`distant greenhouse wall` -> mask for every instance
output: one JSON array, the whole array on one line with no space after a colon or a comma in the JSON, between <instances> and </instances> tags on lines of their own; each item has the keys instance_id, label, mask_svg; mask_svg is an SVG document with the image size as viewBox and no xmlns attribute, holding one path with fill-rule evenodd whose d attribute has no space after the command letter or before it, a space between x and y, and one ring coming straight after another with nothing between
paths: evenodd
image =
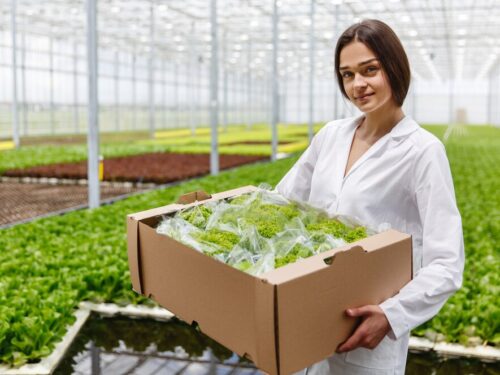
<instances>
[{"instance_id":1,"label":"distant greenhouse wall","mask_svg":"<svg viewBox=\"0 0 500 375\"><path fill-rule=\"evenodd\" d=\"M87 103L86 48L84 44L69 43L63 40L33 35L21 35L18 39L24 42L17 47L18 105L21 135L70 134L87 132L86 107ZM144 54L99 48L99 75L100 131L113 131L148 130L149 95L148 82L148 56ZM209 64L200 57L190 64L157 57L154 61L154 93L155 125L157 129L198 126L209 126ZM249 124L269 122L269 95L268 78L255 76L250 93L245 73L232 70L227 72L227 119L229 123ZM0 87L0 137L10 137L12 133L11 105L12 101L12 46L9 32L0 32L0 76L2 80ZM224 83L220 73L219 94L222 103Z\"/></svg>"},{"instance_id":2,"label":"distant greenhouse wall","mask_svg":"<svg viewBox=\"0 0 500 375\"><path fill-rule=\"evenodd\" d=\"M488 86L490 94L488 104L488 111L489 123L495 126L500 127L500 66L497 64L495 68L492 71L489 77L489 86Z\"/></svg>"},{"instance_id":3,"label":"distant greenhouse wall","mask_svg":"<svg viewBox=\"0 0 500 375\"><path fill-rule=\"evenodd\" d=\"M218 95L219 123L251 125L271 122L273 62L278 66L278 122L290 124L309 122L310 75L313 77L312 122L321 123L359 113L340 93L334 78L333 63L334 45L341 31L364 16L378 18L393 26L408 53L414 79L404 106L405 112L423 124L465 123L470 124L500 124L500 73L497 64L500 47L495 29L489 26L481 32L467 29L480 18L482 24L494 25L488 7L467 9L479 13L469 20L462 6L450 2L450 19L423 2L389 2L386 10L383 4L375 1L357 2L312 1L276 2L278 12L276 34L271 26L272 2L254 2L221 0L218 7L220 33L218 37ZM204 127L210 124L210 84L209 63L211 59L208 2L178 3L151 0L139 2L98 2L98 73L99 127L102 132L145 130L184 127ZM87 134L87 59L85 13L85 1L57 2L38 2L15 0L0 4L0 138L11 138L13 134L13 55L16 61L18 131L20 135ZM14 34L16 42L16 54L12 55ZM150 118L150 103L155 114ZM315 13L309 5L319 6ZM445 29L433 29L441 25Z\"/></svg>"}]
</instances>

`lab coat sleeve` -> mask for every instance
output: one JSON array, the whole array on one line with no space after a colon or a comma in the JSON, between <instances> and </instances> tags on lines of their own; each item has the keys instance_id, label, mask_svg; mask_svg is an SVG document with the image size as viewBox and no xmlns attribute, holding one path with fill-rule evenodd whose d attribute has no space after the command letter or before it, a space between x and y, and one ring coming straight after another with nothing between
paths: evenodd
<instances>
[{"instance_id":1,"label":"lab coat sleeve","mask_svg":"<svg viewBox=\"0 0 500 375\"><path fill-rule=\"evenodd\" d=\"M299 159L276 186L276 190L282 195L290 200L297 201L307 202L309 198L311 187L311 181L314 169L316 164L326 128L322 128L314 138L309 146Z\"/></svg>"},{"instance_id":2,"label":"lab coat sleeve","mask_svg":"<svg viewBox=\"0 0 500 375\"><path fill-rule=\"evenodd\" d=\"M380 304L392 328L388 337L398 338L406 334L412 329L430 319L438 313L448 298L461 287L464 264L464 249L461 218L456 204L452 178L444 147L440 142L435 142L425 148L415 162L413 176L414 180L412 184L415 190L415 201L419 212L422 229L422 267L408 284L400 290L398 294Z\"/></svg>"}]
</instances>

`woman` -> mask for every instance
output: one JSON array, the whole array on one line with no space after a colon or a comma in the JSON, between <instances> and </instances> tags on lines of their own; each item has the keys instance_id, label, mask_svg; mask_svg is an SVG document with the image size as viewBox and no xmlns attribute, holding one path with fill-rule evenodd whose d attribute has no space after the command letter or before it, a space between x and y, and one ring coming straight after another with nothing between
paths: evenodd
<instances>
[{"instance_id":1,"label":"woman","mask_svg":"<svg viewBox=\"0 0 500 375\"><path fill-rule=\"evenodd\" d=\"M375 227L382 223L389 223L392 228L412 235L414 278L398 294L378 305L354 306L346 311L347 315L361 318L361 323L351 337L338 347L335 355L299 373L316 374L404 374L410 330L436 315L449 296L461 287L464 258L461 218L456 204L452 179L444 147L440 141L403 113L402 107L410 82L410 69L407 57L399 39L389 26L378 20L366 20L350 27L341 35L335 50L335 69L341 91L363 114L356 117L330 122L321 129L303 155L277 186L279 192L290 199L304 201L328 212L354 216L367 225Z\"/></svg>"}]
</instances>

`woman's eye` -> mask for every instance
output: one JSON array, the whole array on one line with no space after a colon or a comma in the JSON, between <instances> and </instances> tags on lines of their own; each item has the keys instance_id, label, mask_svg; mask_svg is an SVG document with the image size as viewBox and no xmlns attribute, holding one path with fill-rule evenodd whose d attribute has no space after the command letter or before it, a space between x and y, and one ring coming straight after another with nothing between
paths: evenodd
<instances>
[{"instance_id":1,"label":"woman's eye","mask_svg":"<svg viewBox=\"0 0 500 375\"><path fill-rule=\"evenodd\" d=\"M377 71L378 69L377 67L373 66L369 66L369 68L368 66L366 70L368 73L372 73Z\"/></svg>"},{"instance_id":2,"label":"woman's eye","mask_svg":"<svg viewBox=\"0 0 500 375\"><path fill-rule=\"evenodd\" d=\"M344 79L348 78L352 76L352 73L350 72L344 72L343 71L342 76Z\"/></svg>"}]
</instances>

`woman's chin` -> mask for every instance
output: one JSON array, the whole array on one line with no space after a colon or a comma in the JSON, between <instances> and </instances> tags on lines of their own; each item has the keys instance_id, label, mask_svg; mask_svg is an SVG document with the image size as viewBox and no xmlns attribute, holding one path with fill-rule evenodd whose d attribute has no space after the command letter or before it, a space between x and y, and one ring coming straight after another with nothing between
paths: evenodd
<instances>
[{"instance_id":1,"label":"woman's chin","mask_svg":"<svg viewBox=\"0 0 500 375\"><path fill-rule=\"evenodd\" d=\"M366 113L372 112L374 109L375 108L367 103L365 104L359 104L355 106L361 111L361 112Z\"/></svg>"}]
</instances>

